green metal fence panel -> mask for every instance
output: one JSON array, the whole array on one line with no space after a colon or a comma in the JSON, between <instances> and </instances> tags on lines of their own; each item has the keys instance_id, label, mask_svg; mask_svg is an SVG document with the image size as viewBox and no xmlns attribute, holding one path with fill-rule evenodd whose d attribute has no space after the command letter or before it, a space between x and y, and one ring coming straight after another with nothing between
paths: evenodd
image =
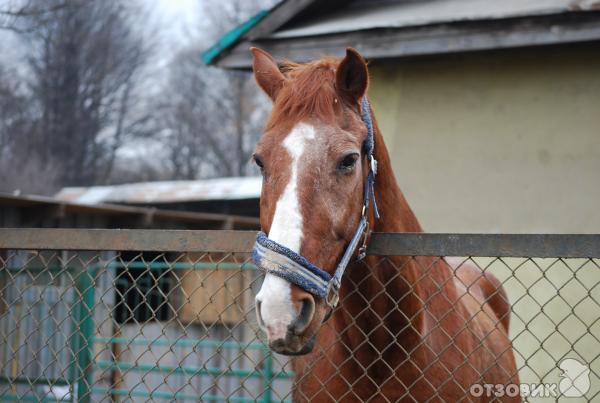
<instances>
[{"instance_id":1,"label":"green metal fence panel","mask_svg":"<svg viewBox=\"0 0 600 403\"><path fill-rule=\"evenodd\" d=\"M205 272L209 278L212 272L219 271L235 275L247 271L256 279L258 274L254 265L249 262L247 255L242 262L228 261L228 257L221 256L219 261L185 262L164 260L158 261L144 261L142 252L133 260L125 260L115 252L112 259L104 260L98 256L82 261L78 258L80 254L87 256L89 252L50 252L40 252L53 257L40 260L37 252L8 252L3 260L0 272L5 278L0 285L0 296L5 296L11 281L20 276L29 278L49 274L52 278L67 277L70 302L66 350L72 353L68 365L68 370L63 372L63 378L49 379L38 375L18 377L5 376L0 379L0 384L12 386L18 384L25 386L29 393L10 393L6 390L0 391L0 401L65 401L89 402L100 401L110 396L112 400L122 399L196 401L280 401L271 392L271 383L276 380L283 383L283 389L289 391L293 374L290 370L274 371L273 357L263 341L254 336L250 341L239 340L184 337L185 327L183 323L176 337L145 337L141 334L148 326L140 317L127 324L128 318L117 318L117 301L109 314L116 327L139 327L139 332L132 337L99 335L98 326L104 320L94 313L104 304L103 295L107 290L98 287L101 273L122 271L109 283L109 288L125 290L118 295L121 304L129 302L128 312L141 312L139 307L146 305L151 308L147 320L154 322L157 308L160 285L172 281L167 273ZM106 350L107 346L121 346L122 350L137 348L146 353L157 347L173 351L179 349L211 351L213 356L220 351L233 351L237 354L254 351L257 359L252 368L233 368L229 365L211 366L205 362L201 365L141 363L138 356L126 361L112 354L104 359L98 358L98 351ZM259 386L254 393L193 393L174 390L140 388L135 383L122 388L117 384L98 385L101 377L118 372L142 380L154 375L164 378L183 377L187 379L206 377L213 379L237 379L239 384L256 378ZM47 332L38 337L37 344L45 344L50 336ZM177 320L157 321L159 327L166 327ZM190 325L212 328L222 325L206 323ZM126 302L127 290L136 294ZM41 314L47 321L52 321L51 314ZM163 303L172 305L172 300L163 298ZM6 340L6 332L0 331L1 338ZM12 328L7 333L19 332L18 328ZM7 353L13 356L18 347ZM131 273L137 273L138 278L131 278ZM40 392L36 385L47 388ZM15 320L17 327L23 321Z\"/></svg>"}]
</instances>

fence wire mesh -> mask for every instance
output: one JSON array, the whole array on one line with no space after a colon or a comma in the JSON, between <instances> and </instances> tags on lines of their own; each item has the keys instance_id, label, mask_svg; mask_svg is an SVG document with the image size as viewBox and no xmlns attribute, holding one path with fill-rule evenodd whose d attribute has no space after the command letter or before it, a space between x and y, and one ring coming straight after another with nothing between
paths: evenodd
<instances>
[{"instance_id":1,"label":"fence wire mesh","mask_svg":"<svg viewBox=\"0 0 600 403\"><path fill-rule=\"evenodd\" d=\"M403 332L391 322L385 309L402 311L404 298L394 293L395 282L402 278L405 265L414 264L422 275L412 286L431 278L440 261L456 275L467 266L477 267L483 275L492 274L504 285L510 304L510 338L517 365L519 383L551 386L544 389L519 390L519 394L530 401L552 401L564 395L561 361L577 359L587 370L581 383L573 382L581 390L581 400L593 401L600 397L600 258L418 257L372 259L363 265L365 275L349 276L343 287L339 310L347 310L354 322L336 330L338 338L327 346L317 346L310 362L298 370L290 358L270 352L255 315L254 298L261 285L263 275L252 265L249 253L217 252L144 252L94 251L92 244L87 251L36 250L0 250L0 401L136 402L141 401L245 401L338 400L386 401L379 394L388 383L400 391L389 400L419 401L415 391L424 385L397 378L396 368L376 369L378 360L385 353L374 339L389 340L390 352ZM486 348L483 343L462 356L439 383L432 386L431 401L440 401L441 391L458 370ZM318 375L318 388L305 392L293 386L315 381L312 369L322 360L330 360L332 371ZM465 388L462 401L504 399L487 392ZM344 377L349 389L340 397L329 390L330 382ZM345 344L347 355L332 362L327 351L335 344ZM429 293L422 299L423 307L444 296L444 284L439 284L439 293ZM474 291L473 283L461 282L459 300L469 299ZM360 363L359 374L347 375L347 363ZM435 366L435 358L445 353L442 345L428 365ZM387 270L386 276L377 276L378 270ZM487 312L480 307L474 316ZM424 375L429 368L418 368ZM328 321L324 327L337 325Z\"/></svg>"}]
</instances>

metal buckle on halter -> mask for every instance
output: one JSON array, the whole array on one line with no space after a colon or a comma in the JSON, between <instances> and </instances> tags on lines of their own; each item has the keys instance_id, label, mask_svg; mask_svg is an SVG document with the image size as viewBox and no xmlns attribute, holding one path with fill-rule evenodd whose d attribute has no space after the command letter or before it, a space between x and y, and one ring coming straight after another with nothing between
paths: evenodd
<instances>
[{"instance_id":1,"label":"metal buckle on halter","mask_svg":"<svg viewBox=\"0 0 600 403\"><path fill-rule=\"evenodd\" d=\"M376 159L374 158L372 154L370 156L370 166L373 173L375 176L377 173L378 163Z\"/></svg>"},{"instance_id":2,"label":"metal buckle on halter","mask_svg":"<svg viewBox=\"0 0 600 403\"><path fill-rule=\"evenodd\" d=\"M329 283L327 289L327 294L325 299L329 307L333 310L337 305L339 301L339 285L335 279L332 279Z\"/></svg>"},{"instance_id":3,"label":"metal buckle on halter","mask_svg":"<svg viewBox=\"0 0 600 403\"><path fill-rule=\"evenodd\" d=\"M366 256L368 238L370 233L370 230L368 221L367 220L367 224L363 233L363 239L362 244L359 248L358 250L357 261L359 261L363 260Z\"/></svg>"}]
</instances>

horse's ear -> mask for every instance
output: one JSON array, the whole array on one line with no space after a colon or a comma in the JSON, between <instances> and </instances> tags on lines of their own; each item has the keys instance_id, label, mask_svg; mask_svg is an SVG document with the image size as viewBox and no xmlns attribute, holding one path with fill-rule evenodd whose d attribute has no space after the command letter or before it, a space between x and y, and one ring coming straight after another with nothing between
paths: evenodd
<instances>
[{"instance_id":1,"label":"horse's ear","mask_svg":"<svg viewBox=\"0 0 600 403\"><path fill-rule=\"evenodd\" d=\"M255 47L250 47L253 57L252 65L255 79L257 83L268 96L274 101L283 85L285 78L279 69L276 61L270 54L263 50Z\"/></svg>"},{"instance_id":2,"label":"horse's ear","mask_svg":"<svg viewBox=\"0 0 600 403\"><path fill-rule=\"evenodd\" d=\"M336 73L336 87L341 94L347 97L349 101L354 102L358 101L365 93L368 85L368 73L366 61L364 59L354 48L347 48L345 58L341 61Z\"/></svg>"}]
</instances>

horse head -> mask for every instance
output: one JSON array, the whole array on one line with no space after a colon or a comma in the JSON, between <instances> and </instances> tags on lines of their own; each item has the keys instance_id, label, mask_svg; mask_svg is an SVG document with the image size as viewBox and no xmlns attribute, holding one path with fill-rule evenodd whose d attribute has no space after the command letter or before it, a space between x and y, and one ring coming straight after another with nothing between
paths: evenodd
<instances>
[{"instance_id":1,"label":"horse head","mask_svg":"<svg viewBox=\"0 0 600 403\"><path fill-rule=\"evenodd\" d=\"M326 58L302 64L284 63L280 65L265 51L253 48L253 71L257 83L274 103L263 134L256 147L253 159L262 171L263 179L260 203L260 221L263 234L259 235L254 253L256 264L267 272L256 298L256 309L259 325L266 333L270 347L276 352L289 355L306 354L312 350L317 333L335 306L339 284L340 262L353 256L357 245L366 235L369 185L372 181L373 168L372 151L372 127L365 120L365 111L370 118L365 95L368 84L368 74L366 62L357 51L348 48L344 59Z\"/></svg>"}]
</instances>

